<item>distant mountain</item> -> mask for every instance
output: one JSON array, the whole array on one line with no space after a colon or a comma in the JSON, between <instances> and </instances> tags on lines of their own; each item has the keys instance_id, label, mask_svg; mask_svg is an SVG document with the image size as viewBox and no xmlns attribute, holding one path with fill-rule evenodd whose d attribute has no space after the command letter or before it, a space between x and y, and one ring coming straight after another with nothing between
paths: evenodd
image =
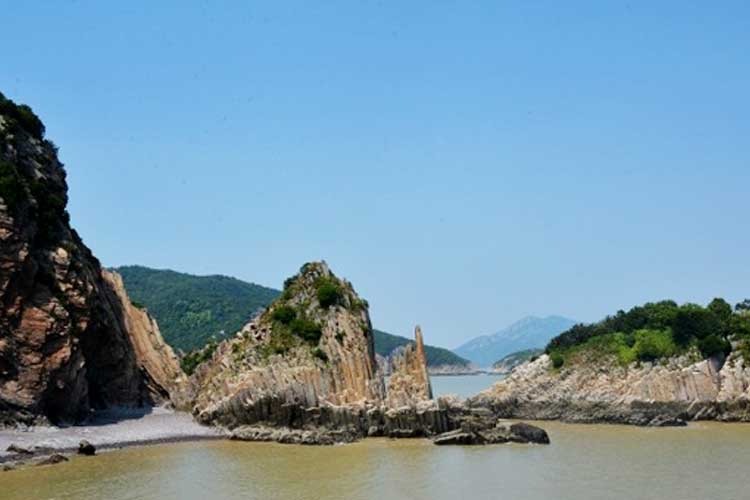
<instances>
[{"instance_id":1,"label":"distant mountain","mask_svg":"<svg viewBox=\"0 0 750 500\"><path fill-rule=\"evenodd\" d=\"M482 367L488 367L508 354L525 349L542 348L554 337L573 326L577 322L568 318L557 316L550 316L543 318L529 316L518 321L496 333L477 337L455 349L454 352Z\"/></svg>"},{"instance_id":2,"label":"distant mountain","mask_svg":"<svg viewBox=\"0 0 750 500\"><path fill-rule=\"evenodd\" d=\"M145 306L157 320L164 339L173 347L185 351L202 348L212 339L220 340L234 334L258 312L266 307L282 293L278 290L221 275L197 276L170 270L159 270L141 266L124 266L114 269L122 276L127 291L133 302ZM429 366L452 365L467 366L469 362L446 349L426 345L425 349ZM411 343L410 339L374 330L376 353L386 356L398 347Z\"/></svg>"}]
</instances>

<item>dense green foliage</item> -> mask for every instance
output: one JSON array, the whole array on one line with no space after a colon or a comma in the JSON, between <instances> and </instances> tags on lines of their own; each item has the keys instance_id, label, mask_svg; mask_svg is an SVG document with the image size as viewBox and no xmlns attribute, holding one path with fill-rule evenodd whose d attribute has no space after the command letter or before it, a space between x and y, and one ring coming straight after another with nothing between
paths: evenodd
<instances>
[{"instance_id":1,"label":"dense green foliage","mask_svg":"<svg viewBox=\"0 0 750 500\"><path fill-rule=\"evenodd\" d=\"M558 352L554 351L556 352L552 352L550 357L554 368L558 369L558 368L562 367L564 363L564 359L562 355Z\"/></svg>"},{"instance_id":2,"label":"dense green foliage","mask_svg":"<svg viewBox=\"0 0 750 500\"><path fill-rule=\"evenodd\" d=\"M55 235L59 228L60 221L69 222L69 216L66 210L67 199L64 194L61 195L50 190L47 183L43 181L31 180L30 185L31 194L36 201L36 207L34 213L37 225L36 242L41 245L45 245L55 241Z\"/></svg>"},{"instance_id":3,"label":"dense green foliage","mask_svg":"<svg viewBox=\"0 0 750 500\"><path fill-rule=\"evenodd\" d=\"M181 358L180 363L183 370L186 374L191 375L193 374L198 365L210 359L215 351L218 345L217 341L211 341L202 348L187 353Z\"/></svg>"},{"instance_id":4,"label":"dense green foliage","mask_svg":"<svg viewBox=\"0 0 750 500\"><path fill-rule=\"evenodd\" d=\"M722 353L726 355L730 353L732 349L731 344L728 340L717 335L710 335L699 340L698 347L704 357L710 357Z\"/></svg>"},{"instance_id":5,"label":"dense green foliage","mask_svg":"<svg viewBox=\"0 0 750 500\"><path fill-rule=\"evenodd\" d=\"M733 341L742 349L750 350L746 347L750 340L750 315L744 307L745 302L739 304L733 309L724 299L714 299L707 307L694 304L677 305L674 301L662 301L632 308L627 312L621 311L597 323L589 325L578 324L550 341L546 349L555 365L561 366L569 360L586 353L596 356L616 356L620 363L626 365L634 361L654 361L676 355L693 349L705 357L731 353Z\"/></svg>"},{"instance_id":6,"label":"dense green foliage","mask_svg":"<svg viewBox=\"0 0 750 500\"><path fill-rule=\"evenodd\" d=\"M11 163L0 161L0 196L8 207L11 213L15 211L17 205L21 198L23 191L23 186L15 166Z\"/></svg>"},{"instance_id":7,"label":"dense green foliage","mask_svg":"<svg viewBox=\"0 0 750 500\"><path fill-rule=\"evenodd\" d=\"M30 203L31 210L30 217L36 221L36 244L45 245L54 241L56 233L60 226L60 221L68 222L69 217L66 210L67 200L65 193L50 189L46 178L39 179L22 176L17 166L5 161L0 161L0 196L14 215L20 203L30 195L36 203ZM11 131L22 129L32 136L42 140L44 135L44 125L29 107L25 105L17 105L0 93L0 113L7 122Z\"/></svg>"},{"instance_id":8,"label":"dense green foliage","mask_svg":"<svg viewBox=\"0 0 750 500\"><path fill-rule=\"evenodd\" d=\"M287 305L283 305L278 307L273 311L272 315L272 319L281 323L282 324L287 325L291 323L295 319L297 315L296 310L292 307Z\"/></svg>"},{"instance_id":9,"label":"dense green foliage","mask_svg":"<svg viewBox=\"0 0 750 500\"><path fill-rule=\"evenodd\" d=\"M296 318L289 323L292 334L301 338L312 345L317 345L322 335L322 331L320 326L314 322L304 318Z\"/></svg>"},{"instance_id":10,"label":"dense green foliage","mask_svg":"<svg viewBox=\"0 0 750 500\"><path fill-rule=\"evenodd\" d=\"M464 366L468 366L471 362L463 358L446 349L429 345L425 345L425 352L429 366L451 365ZM387 356L397 348L414 342L404 337L394 335L377 330L374 330L375 351L382 356Z\"/></svg>"},{"instance_id":11,"label":"dense green foliage","mask_svg":"<svg viewBox=\"0 0 750 500\"><path fill-rule=\"evenodd\" d=\"M8 99L0 92L0 115L3 115L12 120L12 125L17 125L24 129L27 133L40 140L44 138L45 128L42 122L29 106L25 105L17 105L12 100Z\"/></svg>"},{"instance_id":12,"label":"dense green foliage","mask_svg":"<svg viewBox=\"0 0 750 500\"><path fill-rule=\"evenodd\" d=\"M165 340L175 348L187 351L201 348L214 337L220 339L235 333L258 312L267 306L279 296L279 291L224 276L210 276L200 277L168 270L156 270L138 266L127 266L115 269L122 275L128 293L132 300L145 305L157 320Z\"/></svg>"},{"instance_id":13,"label":"dense green foliage","mask_svg":"<svg viewBox=\"0 0 750 500\"><path fill-rule=\"evenodd\" d=\"M333 281L327 279L325 280L321 280L316 284L317 292L317 297L321 307L326 309L333 305L337 304L341 301L343 294L339 285Z\"/></svg>"}]
</instances>

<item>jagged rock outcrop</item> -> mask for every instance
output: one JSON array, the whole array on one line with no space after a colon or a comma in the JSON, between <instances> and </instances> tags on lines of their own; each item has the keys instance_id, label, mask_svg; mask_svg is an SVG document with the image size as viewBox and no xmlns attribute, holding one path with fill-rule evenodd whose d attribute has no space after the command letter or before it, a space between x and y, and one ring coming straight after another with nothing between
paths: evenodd
<instances>
[{"instance_id":1,"label":"jagged rock outcrop","mask_svg":"<svg viewBox=\"0 0 750 500\"><path fill-rule=\"evenodd\" d=\"M165 342L155 319L144 309L133 304L127 295L122 278L118 273L107 270L102 270L102 276L116 296L120 303L123 313L121 318L124 329L127 333L134 351L136 360L150 394L157 395L157 400L171 400L176 406L185 405L182 399L186 378L179 364L179 360L171 347Z\"/></svg>"},{"instance_id":2,"label":"jagged rock outcrop","mask_svg":"<svg viewBox=\"0 0 750 500\"><path fill-rule=\"evenodd\" d=\"M118 277L105 271L68 223L66 175L53 144L43 138L44 127L29 108L15 105L0 94L0 425L41 421L68 422L84 419L91 409L117 405L138 406L162 401L168 398L172 380L181 373L174 354L164 343L153 320L130 303Z\"/></svg>"},{"instance_id":3,"label":"jagged rock outcrop","mask_svg":"<svg viewBox=\"0 0 750 500\"><path fill-rule=\"evenodd\" d=\"M357 296L351 284L334 276L324 262L306 264L296 276L286 282L284 293L266 311L245 326L235 337L220 344L210 361L199 366L192 378L195 395L194 412L200 422L232 427L261 423L296 426L301 414L308 409L329 405L336 406L348 405L352 406L379 405L385 396L383 381L376 369L372 330L366 303Z\"/></svg>"},{"instance_id":4,"label":"jagged rock outcrop","mask_svg":"<svg viewBox=\"0 0 750 500\"><path fill-rule=\"evenodd\" d=\"M612 360L602 360L595 364L577 364L557 370L552 369L550 358L546 355L518 367L506 378L468 401L468 405L490 408L500 416L507 418L557 419L575 422L607 422L643 425L681 425L687 420L750 421L750 369L739 354L733 353L725 362L720 357L697 361L691 355L673 358L663 363L643 363L622 367Z\"/></svg>"},{"instance_id":5,"label":"jagged rock outcrop","mask_svg":"<svg viewBox=\"0 0 750 500\"><path fill-rule=\"evenodd\" d=\"M393 358L391 375L388 384L387 405L396 408L404 406L414 406L418 403L432 399L432 394L421 328L418 325L415 329L415 343L405 346L402 352Z\"/></svg>"},{"instance_id":6,"label":"jagged rock outcrop","mask_svg":"<svg viewBox=\"0 0 750 500\"><path fill-rule=\"evenodd\" d=\"M481 418L483 429L494 428L497 419L485 409L466 409L458 400L447 398L432 399L421 330L417 327L415 344L406 348L397 363L386 394L381 371L377 369L367 303L358 297L350 283L336 277L324 262L304 264L299 274L286 281L283 295L260 315L249 323L234 337L219 344L211 359L198 366L190 381L193 398L193 413L201 423L226 428L233 439L303 444L329 444L352 441L368 436L382 436L398 438L426 437L448 432Z\"/></svg>"}]
</instances>

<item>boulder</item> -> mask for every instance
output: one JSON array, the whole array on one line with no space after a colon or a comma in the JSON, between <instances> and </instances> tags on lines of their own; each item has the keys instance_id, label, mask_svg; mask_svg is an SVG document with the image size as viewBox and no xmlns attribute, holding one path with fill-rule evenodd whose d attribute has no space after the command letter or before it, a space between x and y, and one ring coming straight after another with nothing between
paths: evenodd
<instances>
[{"instance_id":1,"label":"boulder","mask_svg":"<svg viewBox=\"0 0 750 500\"><path fill-rule=\"evenodd\" d=\"M55 453L37 462L36 466L51 465L69 461L67 457L59 453Z\"/></svg>"},{"instance_id":2,"label":"boulder","mask_svg":"<svg viewBox=\"0 0 750 500\"><path fill-rule=\"evenodd\" d=\"M92 456L96 454L96 450L95 446L86 440L83 440L79 442L78 454L88 456Z\"/></svg>"},{"instance_id":3,"label":"boulder","mask_svg":"<svg viewBox=\"0 0 750 500\"><path fill-rule=\"evenodd\" d=\"M479 445L498 444L510 442L521 443L528 443L549 444L549 437L543 429L529 424L521 423L514 424L509 427L498 423L493 427L480 425L475 419L470 421L470 425L462 424L462 428L440 434L433 439L435 445Z\"/></svg>"},{"instance_id":4,"label":"boulder","mask_svg":"<svg viewBox=\"0 0 750 500\"><path fill-rule=\"evenodd\" d=\"M529 424L521 422L510 425L511 440L515 442L544 444L549 444L550 442L547 432L542 428Z\"/></svg>"},{"instance_id":5,"label":"boulder","mask_svg":"<svg viewBox=\"0 0 750 500\"><path fill-rule=\"evenodd\" d=\"M465 432L459 429L451 431L438 435L433 439L433 443L437 445L472 445L477 444L477 434L473 433Z\"/></svg>"},{"instance_id":6,"label":"boulder","mask_svg":"<svg viewBox=\"0 0 750 500\"><path fill-rule=\"evenodd\" d=\"M11 444L11 445L7 447L6 451L12 453L23 455L33 455L34 453L33 451L15 444Z\"/></svg>"}]
</instances>

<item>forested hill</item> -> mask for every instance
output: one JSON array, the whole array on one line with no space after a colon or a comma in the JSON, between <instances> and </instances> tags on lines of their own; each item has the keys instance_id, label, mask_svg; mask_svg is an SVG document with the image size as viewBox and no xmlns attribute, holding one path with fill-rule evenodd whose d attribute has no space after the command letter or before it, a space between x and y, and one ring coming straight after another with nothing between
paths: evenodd
<instances>
[{"instance_id":1,"label":"forested hill","mask_svg":"<svg viewBox=\"0 0 750 500\"><path fill-rule=\"evenodd\" d=\"M186 351L202 347L213 337L220 339L234 334L258 312L264 308L280 295L280 291L221 275L198 276L167 270L158 270L140 266L123 266L115 269L123 278L128 293L133 301L147 307L150 313L156 318L165 339L172 347Z\"/></svg>"},{"instance_id":2,"label":"forested hill","mask_svg":"<svg viewBox=\"0 0 750 500\"><path fill-rule=\"evenodd\" d=\"M428 345L425 345L425 352L429 366L453 365L467 367L470 363L470 361L459 356L447 349ZM394 349L414 342L404 337L391 334L377 330L374 330L376 352L382 356L388 356Z\"/></svg>"},{"instance_id":3,"label":"forested hill","mask_svg":"<svg viewBox=\"0 0 750 500\"><path fill-rule=\"evenodd\" d=\"M122 275L127 291L133 302L146 307L157 320L164 338L172 347L186 351L201 348L213 339L220 340L235 333L259 311L266 307L280 295L281 291L226 276L197 276L170 270L160 270L139 266L125 266L113 269ZM454 365L466 366L469 362L446 349L425 345L429 366ZM395 348L410 343L410 339L374 330L376 352L385 356L391 353Z\"/></svg>"},{"instance_id":4,"label":"forested hill","mask_svg":"<svg viewBox=\"0 0 750 500\"><path fill-rule=\"evenodd\" d=\"M556 368L582 359L598 360L608 356L615 357L624 366L636 361L654 361L684 354L706 357L727 355L736 349L746 359L750 360L750 300L743 301L733 307L723 299L717 297L706 306L688 303L680 305L671 300L645 304L607 317L600 322L588 325L578 324L551 340L546 348Z\"/></svg>"}]
</instances>

